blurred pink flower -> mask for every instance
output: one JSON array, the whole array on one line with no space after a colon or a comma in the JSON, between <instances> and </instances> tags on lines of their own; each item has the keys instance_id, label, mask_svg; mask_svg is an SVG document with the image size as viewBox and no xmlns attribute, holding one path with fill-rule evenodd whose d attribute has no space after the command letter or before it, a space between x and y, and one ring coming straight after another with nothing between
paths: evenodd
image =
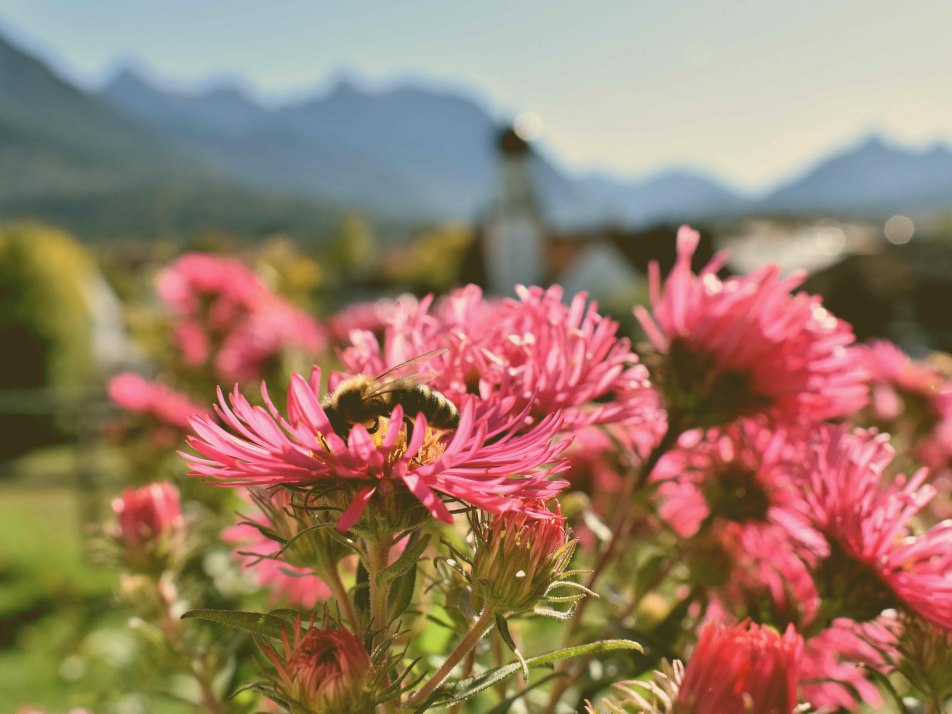
<instances>
[{"instance_id":1,"label":"blurred pink flower","mask_svg":"<svg viewBox=\"0 0 952 714\"><path fill-rule=\"evenodd\" d=\"M148 380L136 374L127 372L114 376L110 381L107 389L109 397L115 404L128 412L150 416L165 424L185 430L190 429L190 420L192 416L209 414L209 410L194 403L188 397L165 386Z\"/></svg>"},{"instance_id":2,"label":"blurred pink flower","mask_svg":"<svg viewBox=\"0 0 952 714\"><path fill-rule=\"evenodd\" d=\"M709 622L701 631L698 642L686 666L676 701L675 711L685 711L694 714L722 714L746 712L761 714L793 714L797 706L797 673L804 645L801 636L790 626L782 636L770 628L748 623L728 627Z\"/></svg>"},{"instance_id":3,"label":"blurred pink flower","mask_svg":"<svg viewBox=\"0 0 952 714\"><path fill-rule=\"evenodd\" d=\"M337 525L343 531L353 527L376 492L390 493L394 484L403 484L433 516L450 523L453 518L442 499L459 500L495 513L519 507L522 497L547 499L555 495L566 483L546 479L552 468L535 470L555 460L566 444L552 441L563 423L559 414L549 416L523 435L517 432L525 416L503 407L475 421L475 399L470 396L460 404L461 418L457 429L446 433L428 428L423 414L418 416L407 434L401 405L396 405L386 426L372 436L362 424L353 425L346 442L333 431L319 399L320 369L313 369L310 382L293 373L288 395L288 419L283 418L263 388L264 407L254 407L236 390L230 397L230 408L220 390L218 412L227 430L202 417L192 421L196 434L188 442L202 457L186 453L193 474L209 477L223 485L320 484L350 485L358 489ZM490 431L486 424L500 424L504 425Z\"/></svg>"},{"instance_id":4,"label":"blurred pink flower","mask_svg":"<svg viewBox=\"0 0 952 714\"><path fill-rule=\"evenodd\" d=\"M158 293L164 303L181 314L195 315L206 308L212 312L211 319L220 326L236 316L236 311L252 309L261 297L268 294L268 289L247 266L235 258L199 253L187 253L159 273L156 280Z\"/></svg>"},{"instance_id":5,"label":"blurred pink flower","mask_svg":"<svg viewBox=\"0 0 952 714\"><path fill-rule=\"evenodd\" d=\"M116 537L123 547L126 560L131 566L145 568L164 565L168 559L176 554L184 536L184 524L178 490L168 482L157 482L137 489L133 488L126 489L121 496L113 500L111 506L117 522Z\"/></svg>"},{"instance_id":6,"label":"blurred pink flower","mask_svg":"<svg viewBox=\"0 0 952 714\"><path fill-rule=\"evenodd\" d=\"M287 349L297 349L312 357L327 346L327 339L324 329L313 318L281 300L271 298L252 312L227 335L215 360L216 372L229 382L254 380L265 373L268 362Z\"/></svg>"},{"instance_id":7,"label":"blurred pink flower","mask_svg":"<svg viewBox=\"0 0 952 714\"><path fill-rule=\"evenodd\" d=\"M313 609L317 602L326 600L330 594L328 587L310 570L290 565L276 558L282 546L278 543L265 537L258 528L249 523L241 523L225 529L222 534L222 540L237 547L236 556L243 566L250 571L259 585L267 589L273 599L283 601L292 606ZM266 520L263 515L257 514L251 518L264 524Z\"/></svg>"},{"instance_id":8,"label":"blurred pink flower","mask_svg":"<svg viewBox=\"0 0 952 714\"><path fill-rule=\"evenodd\" d=\"M834 620L830 626L807 640L799 670L801 697L815 707L832 711L840 710L857 711L860 700L873 707L881 707L882 698L878 688L870 681L868 672L862 665L878 668L885 667L884 652L891 650L894 637L885 621L858 623L845 618Z\"/></svg>"},{"instance_id":9,"label":"blurred pink flower","mask_svg":"<svg viewBox=\"0 0 952 714\"><path fill-rule=\"evenodd\" d=\"M878 426L907 442L904 446L911 449L920 461L934 470L948 468L952 459L952 381L947 380L938 370L924 363L913 360L898 347L886 341L875 341L861 348L871 377L871 407Z\"/></svg>"},{"instance_id":10,"label":"blurred pink flower","mask_svg":"<svg viewBox=\"0 0 952 714\"><path fill-rule=\"evenodd\" d=\"M328 319L328 330L333 341L339 343L349 343L351 331L362 331L371 333L378 337L382 336L386 327L392 323L398 314L413 312L418 308L419 302L415 295L403 294L394 299L386 298L373 301L351 303Z\"/></svg>"},{"instance_id":11,"label":"blurred pink flower","mask_svg":"<svg viewBox=\"0 0 952 714\"><path fill-rule=\"evenodd\" d=\"M159 274L157 284L160 297L177 315L174 336L186 365L197 368L208 363L224 382L249 381L262 377L270 362L287 349L296 349L310 354L325 348L328 342L326 331L317 321L276 295L244 264L233 258L195 253L185 255Z\"/></svg>"},{"instance_id":12,"label":"blurred pink flower","mask_svg":"<svg viewBox=\"0 0 952 714\"><path fill-rule=\"evenodd\" d=\"M659 513L681 537L693 537L705 523L711 524L718 521L781 529L783 536L805 548L823 548L823 540L812 527L799 487L806 441L783 429L769 429L757 420L743 419L721 431L695 432L684 435L677 448L664 456L653 473L652 481L658 483Z\"/></svg>"},{"instance_id":13,"label":"blurred pink flower","mask_svg":"<svg viewBox=\"0 0 952 714\"><path fill-rule=\"evenodd\" d=\"M657 263L650 265L651 312L636 306L635 313L659 355L656 377L664 393L669 410L681 429L725 424L739 417L765 413L777 422L818 421L851 414L866 402L865 377L860 358L846 347L855 340L851 328L822 308L819 297L789 293L803 282L803 275L781 277L778 266L766 266L746 276L721 279L716 275L727 258L720 253L697 275L691 271L691 262L700 234L685 226L679 230L677 241L678 261L662 287Z\"/></svg>"},{"instance_id":14,"label":"blurred pink flower","mask_svg":"<svg viewBox=\"0 0 952 714\"><path fill-rule=\"evenodd\" d=\"M921 470L909 478L899 476L884 484L883 473L894 455L886 435L868 431L849 432L845 427L823 427L818 434L803 490L816 526L830 542L830 554L819 570L819 580L846 604L847 614L855 619L870 619L883 610L902 605L946 630L952 630L952 522L944 522L918 535L912 527L913 518L934 495L934 488L925 484L926 470Z\"/></svg>"},{"instance_id":15,"label":"blurred pink flower","mask_svg":"<svg viewBox=\"0 0 952 714\"><path fill-rule=\"evenodd\" d=\"M432 384L453 400L466 393L479 393L485 400L514 397L516 409L528 408L531 418L537 421L557 410L563 410L566 429L576 429L586 425L618 422L643 415L648 394L646 369L640 365L627 340L617 335L618 324L598 313L596 305L583 292L573 296L568 306L562 303L562 288L516 287L518 299L487 301L477 286L471 285L458 289L434 305L431 297L414 306L408 303L391 316L382 344L370 333L351 333L352 344L341 357L350 372L377 373L434 349L447 348L447 352L432 361L438 376Z\"/></svg>"}]
</instances>

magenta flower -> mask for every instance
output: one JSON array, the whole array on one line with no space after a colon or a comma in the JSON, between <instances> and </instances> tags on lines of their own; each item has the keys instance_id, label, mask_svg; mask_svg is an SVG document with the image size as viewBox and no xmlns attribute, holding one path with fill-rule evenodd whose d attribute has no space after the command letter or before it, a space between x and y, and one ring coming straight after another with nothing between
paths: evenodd
<instances>
[{"instance_id":1,"label":"magenta flower","mask_svg":"<svg viewBox=\"0 0 952 714\"><path fill-rule=\"evenodd\" d=\"M886 609L903 606L947 630L952 630L952 522L944 522L918 535L912 527L912 520L934 495L934 488L924 484L926 470L921 470L909 478L898 476L885 483L882 475L894 455L886 436L867 431L848 432L844 427L825 427L819 432L804 487L804 496L810 505L815 525L829 540L830 553L818 573L822 596L832 598L843 607L843 614L859 620L871 619Z\"/></svg>"},{"instance_id":2,"label":"magenta flower","mask_svg":"<svg viewBox=\"0 0 952 714\"><path fill-rule=\"evenodd\" d=\"M518 300L486 301L476 285L459 289L434 305L431 297L414 306L410 303L390 318L382 346L371 333L351 333L353 346L343 353L343 361L351 372L375 373L437 348L448 350L432 363L439 375L432 384L453 400L468 392L481 394L485 400L513 397L516 410L526 408L535 422L558 410L563 410L566 430L586 425L618 422L643 415L650 392L646 387L647 373L625 338L617 336L618 324L600 314L584 293L573 296L569 305L562 304L562 288L517 287Z\"/></svg>"},{"instance_id":3,"label":"magenta flower","mask_svg":"<svg viewBox=\"0 0 952 714\"><path fill-rule=\"evenodd\" d=\"M802 275L781 278L778 266L767 266L747 276L722 280L716 275L726 260L722 253L697 274L692 273L691 260L699 239L698 233L685 226L678 233L678 259L662 290L657 264L651 264L650 280L652 313L639 306L634 311L659 355L657 377L672 417L681 429L725 424L741 416L765 413L778 422L818 421L851 414L866 402L866 387L859 357L845 348L855 340L850 327L823 309L819 297L789 293L803 281Z\"/></svg>"},{"instance_id":4,"label":"magenta flower","mask_svg":"<svg viewBox=\"0 0 952 714\"><path fill-rule=\"evenodd\" d=\"M387 326L393 323L399 314L405 314L415 312L420 302L414 295L404 294L395 299L384 298L370 302L360 302L352 303L328 318L327 327L333 341L339 343L349 343L352 331L362 331L371 333L377 336L382 336Z\"/></svg>"},{"instance_id":5,"label":"magenta flower","mask_svg":"<svg viewBox=\"0 0 952 714\"><path fill-rule=\"evenodd\" d=\"M701 631L697 645L686 666L674 710L688 714L726 714L730 712L755 712L759 714L793 714L797 704L797 672L803 649L803 640L791 625L782 636L771 628L745 622L732 627L709 623Z\"/></svg>"},{"instance_id":6,"label":"magenta flower","mask_svg":"<svg viewBox=\"0 0 952 714\"><path fill-rule=\"evenodd\" d=\"M310 382L293 373L288 395L288 416L283 418L263 388L265 407L252 406L236 389L227 402L219 389L218 413L226 429L203 417L192 420L196 434L188 442L201 456L185 454L194 475L206 476L223 485L284 485L352 487L355 492L337 524L344 531L355 525L375 493L389 494L397 484L409 490L431 515L449 523L454 520L443 500L455 500L497 513L520 507L522 498L551 498L566 484L546 479L554 468L539 468L553 461L566 444L552 441L563 423L559 414L550 415L525 433L517 433L525 415L498 409L475 421L475 399L470 396L460 403L461 418L458 428L449 433L427 427L425 417L417 414L407 434L401 405L396 405L390 419L372 436L362 424L353 425L346 442L333 431L319 398L320 369L313 369ZM504 428L489 429L488 424L505 423Z\"/></svg>"},{"instance_id":7,"label":"magenta flower","mask_svg":"<svg viewBox=\"0 0 952 714\"><path fill-rule=\"evenodd\" d=\"M114 376L110 381L108 387L108 395L115 404L128 412L150 416L165 424L185 430L189 430L191 417L208 414L209 410L194 403L186 396L154 381L153 382L133 373L126 372Z\"/></svg>"},{"instance_id":8,"label":"magenta flower","mask_svg":"<svg viewBox=\"0 0 952 714\"><path fill-rule=\"evenodd\" d=\"M178 320L173 333L186 364L194 368L208 364L224 381L248 381L260 377L272 361L288 349L303 351L309 355L325 348L328 340L324 328L312 318L277 296L247 267L236 259L190 252L158 275L157 286L160 297L175 312Z\"/></svg>"}]
</instances>

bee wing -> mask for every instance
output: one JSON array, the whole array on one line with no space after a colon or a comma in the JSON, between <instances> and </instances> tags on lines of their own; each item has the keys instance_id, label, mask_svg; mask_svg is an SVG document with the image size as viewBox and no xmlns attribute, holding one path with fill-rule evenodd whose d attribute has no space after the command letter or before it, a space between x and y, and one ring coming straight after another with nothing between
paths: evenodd
<instances>
[{"instance_id":1,"label":"bee wing","mask_svg":"<svg viewBox=\"0 0 952 714\"><path fill-rule=\"evenodd\" d=\"M370 392L369 397L411 389L416 386L428 382L438 375L434 372L422 372L409 375L387 379L382 382L378 382L377 386Z\"/></svg>"},{"instance_id":2,"label":"bee wing","mask_svg":"<svg viewBox=\"0 0 952 714\"><path fill-rule=\"evenodd\" d=\"M375 381L379 383L389 383L404 377L416 376L421 373L419 367L423 362L446 352L448 348L440 348L416 356L402 363L396 365L388 369L375 377ZM422 381L427 381L435 376L433 372L430 377Z\"/></svg>"}]
</instances>

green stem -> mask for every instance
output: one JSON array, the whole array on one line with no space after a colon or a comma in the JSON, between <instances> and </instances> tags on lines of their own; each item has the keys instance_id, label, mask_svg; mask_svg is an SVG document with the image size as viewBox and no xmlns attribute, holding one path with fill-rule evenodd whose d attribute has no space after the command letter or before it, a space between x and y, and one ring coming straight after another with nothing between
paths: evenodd
<instances>
[{"instance_id":1,"label":"green stem","mask_svg":"<svg viewBox=\"0 0 952 714\"><path fill-rule=\"evenodd\" d=\"M165 594L160 579L154 579L153 583L157 599L160 605L159 627L171 649L182 658L186 671L196 681L200 688L202 701L201 708L207 714L226 714L223 704L219 700L212 685L213 674L206 671L203 660L194 653L184 640L180 620L175 617L172 611L173 603Z\"/></svg>"},{"instance_id":2,"label":"green stem","mask_svg":"<svg viewBox=\"0 0 952 714\"><path fill-rule=\"evenodd\" d=\"M587 588L593 590L598 581L618 554L619 548L627 539L640 513L639 509L631 508L630 495L639 492L648 480L663 455L673 447L682 431L670 423L659 442L627 481L625 493L626 497L621 503L621 516L615 519L611 535L602 550L596 563L585 584ZM565 635L564 642L568 643L581 624L583 614L590 598L584 598L578 603Z\"/></svg>"},{"instance_id":3,"label":"green stem","mask_svg":"<svg viewBox=\"0 0 952 714\"><path fill-rule=\"evenodd\" d=\"M483 636L491 629L495 622L495 612L490 608L486 608L457 645L437 671L418 692L407 701L407 706L418 706L425 702L436 689L449 675L454 668L476 645Z\"/></svg>"},{"instance_id":4,"label":"green stem","mask_svg":"<svg viewBox=\"0 0 952 714\"><path fill-rule=\"evenodd\" d=\"M381 539L368 543L366 565L368 575L371 612L371 626L374 632L373 644L374 648L383 640L389 626L388 605L388 587L380 581L379 573L388 566L391 543L389 539Z\"/></svg>"},{"instance_id":5,"label":"green stem","mask_svg":"<svg viewBox=\"0 0 952 714\"><path fill-rule=\"evenodd\" d=\"M642 490L662 457L675 445L683 430L669 421L664 434L648 455L626 481L615 516L610 537L606 542L592 571L584 585L592 591L598 581L618 554L620 546L627 540L641 512L632 506L631 500L632 496ZM584 669L585 660L571 675L563 676L554 683L546 710L546 714L554 712L559 700L565 692L575 681ZM568 645L580 626L590 598L583 598L578 603L564 635L563 644ZM569 664L563 661L557 669L564 672Z\"/></svg>"},{"instance_id":6,"label":"green stem","mask_svg":"<svg viewBox=\"0 0 952 714\"><path fill-rule=\"evenodd\" d=\"M316 574L327 584L339 607L341 613L344 618L357 633L361 629L361 625L348 592L341 578L336 566L323 568L316 570Z\"/></svg>"}]
</instances>

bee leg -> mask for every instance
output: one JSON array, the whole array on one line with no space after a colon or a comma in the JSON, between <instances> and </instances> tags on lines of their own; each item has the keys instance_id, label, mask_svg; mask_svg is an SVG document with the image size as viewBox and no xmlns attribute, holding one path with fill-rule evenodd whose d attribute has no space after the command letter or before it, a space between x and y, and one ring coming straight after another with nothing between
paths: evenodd
<instances>
[{"instance_id":1,"label":"bee leg","mask_svg":"<svg viewBox=\"0 0 952 714\"><path fill-rule=\"evenodd\" d=\"M407 439L409 440L412 430L414 423L408 416L404 416L403 421Z\"/></svg>"},{"instance_id":2,"label":"bee leg","mask_svg":"<svg viewBox=\"0 0 952 714\"><path fill-rule=\"evenodd\" d=\"M374 434L378 431L380 424L379 417L375 416L374 421L371 427L366 430L370 434Z\"/></svg>"}]
</instances>

